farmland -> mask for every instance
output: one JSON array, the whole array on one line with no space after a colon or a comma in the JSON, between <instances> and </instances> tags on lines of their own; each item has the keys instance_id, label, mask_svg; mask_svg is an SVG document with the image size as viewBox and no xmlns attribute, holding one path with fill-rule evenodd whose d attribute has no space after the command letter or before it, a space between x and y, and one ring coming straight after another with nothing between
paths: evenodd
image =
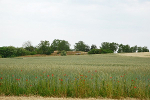
<instances>
[{"instance_id":1,"label":"farmland","mask_svg":"<svg viewBox=\"0 0 150 100\"><path fill-rule=\"evenodd\" d=\"M150 58L134 57L122 56L115 54L103 54L99 55L85 55L61 56L39 57L32 57L6 58L0 59L0 95L8 95L23 96L34 95L45 96L56 97L89 98L89 97L96 98L100 97L115 98L129 97L132 98L150 98Z\"/></svg>"}]
</instances>

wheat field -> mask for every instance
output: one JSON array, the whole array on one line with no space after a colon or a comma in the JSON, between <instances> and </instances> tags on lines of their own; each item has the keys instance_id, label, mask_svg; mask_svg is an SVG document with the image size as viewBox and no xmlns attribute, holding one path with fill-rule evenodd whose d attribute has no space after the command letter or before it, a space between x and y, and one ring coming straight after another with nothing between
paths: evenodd
<instances>
[{"instance_id":1,"label":"wheat field","mask_svg":"<svg viewBox=\"0 0 150 100\"><path fill-rule=\"evenodd\" d=\"M99 55L83 55L61 56L37 57L30 57L8 58L0 59L0 94L7 96L27 96L34 95L46 97L55 97L62 98L60 97L69 98L108 98L112 99L127 98L133 98L144 99L150 98L150 58L139 57L135 57L121 56L117 54L101 54Z\"/></svg>"}]
</instances>

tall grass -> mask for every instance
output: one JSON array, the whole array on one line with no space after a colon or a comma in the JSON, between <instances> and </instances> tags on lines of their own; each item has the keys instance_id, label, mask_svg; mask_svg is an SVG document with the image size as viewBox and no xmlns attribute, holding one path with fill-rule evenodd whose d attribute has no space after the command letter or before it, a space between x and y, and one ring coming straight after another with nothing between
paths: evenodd
<instances>
[{"instance_id":1,"label":"tall grass","mask_svg":"<svg viewBox=\"0 0 150 100\"><path fill-rule=\"evenodd\" d=\"M146 98L150 98L150 58L123 57L113 54L107 54L105 55L92 55L76 56L54 57L42 57L22 58L24 59L18 58L14 58L0 59L0 94L3 95L38 95L43 96L64 97L78 97L82 98L91 97L97 98L99 97L118 98L125 97L142 98L140 99Z\"/></svg>"}]
</instances>

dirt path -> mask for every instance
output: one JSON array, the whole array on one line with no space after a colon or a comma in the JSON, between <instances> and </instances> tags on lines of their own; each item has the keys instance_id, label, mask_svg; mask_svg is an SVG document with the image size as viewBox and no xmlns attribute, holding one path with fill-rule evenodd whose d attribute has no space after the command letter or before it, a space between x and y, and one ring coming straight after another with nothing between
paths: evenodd
<instances>
[{"instance_id":1,"label":"dirt path","mask_svg":"<svg viewBox=\"0 0 150 100\"><path fill-rule=\"evenodd\" d=\"M106 98L102 99L88 98L84 99L74 98L57 98L47 97L33 96L28 97L20 96L21 97L15 96L0 96L0 100L118 100L116 99L104 99ZM139 100L141 99L127 98L125 99L119 99L122 100Z\"/></svg>"}]
</instances>

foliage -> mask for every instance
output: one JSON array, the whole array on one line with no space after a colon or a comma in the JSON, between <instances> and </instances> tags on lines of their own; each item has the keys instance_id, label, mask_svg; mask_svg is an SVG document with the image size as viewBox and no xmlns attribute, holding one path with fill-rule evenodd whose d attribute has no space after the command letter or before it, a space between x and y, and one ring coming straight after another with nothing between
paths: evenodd
<instances>
[{"instance_id":1,"label":"foliage","mask_svg":"<svg viewBox=\"0 0 150 100\"><path fill-rule=\"evenodd\" d=\"M142 52L149 52L149 50L145 45L142 49Z\"/></svg>"},{"instance_id":2,"label":"foliage","mask_svg":"<svg viewBox=\"0 0 150 100\"><path fill-rule=\"evenodd\" d=\"M138 45L131 47L130 50L132 52L137 52L137 48L138 50L137 46Z\"/></svg>"},{"instance_id":3,"label":"foliage","mask_svg":"<svg viewBox=\"0 0 150 100\"><path fill-rule=\"evenodd\" d=\"M137 52L149 52L149 50L146 46L142 47L137 47L137 45L132 47L128 46L130 45L125 45L121 44L119 46L118 53L126 52L127 53L139 51Z\"/></svg>"},{"instance_id":4,"label":"foliage","mask_svg":"<svg viewBox=\"0 0 150 100\"><path fill-rule=\"evenodd\" d=\"M31 53L31 52L23 48L17 48L10 46L6 47L0 47L0 54L2 58L13 57L19 56L30 55Z\"/></svg>"},{"instance_id":5,"label":"foliage","mask_svg":"<svg viewBox=\"0 0 150 100\"><path fill-rule=\"evenodd\" d=\"M91 51L90 50L90 48L87 44L85 47L85 52Z\"/></svg>"},{"instance_id":6,"label":"foliage","mask_svg":"<svg viewBox=\"0 0 150 100\"><path fill-rule=\"evenodd\" d=\"M87 98L97 98L101 97L105 98L120 99L128 97L130 98L145 99L150 99L150 72L149 74L150 66L149 68L150 62L150 58L131 57L127 57L119 56L116 54L108 54L106 55L103 54L99 55L92 55L76 56L72 57L72 56L60 57L42 57L34 58L34 57L23 59L18 58L6 59L0 59L0 94L3 95L25 96L34 95L42 96L59 97Z\"/></svg>"},{"instance_id":7,"label":"foliage","mask_svg":"<svg viewBox=\"0 0 150 100\"><path fill-rule=\"evenodd\" d=\"M54 40L53 41L51 45L51 47L54 51L58 50L59 51L65 50L66 51L70 51L70 45L68 41L56 39Z\"/></svg>"},{"instance_id":8,"label":"foliage","mask_svg":"<svg viewBox=\"0 0 150 100\"><path fill-rule=\"evenodd\" d=\"M24 43L22 47L27 50L31 52L35 51L35 49L32 45L30 41L28 41Z\"/></svg>"},{"instance_id":9,"label":"foliage","mask_svg":"<svg viewBox=\"0 0 150 100\"><path fill-rule=\"evenodd\" d=\"M102 44L101 42L101 48L100 46L101 49L110 50L114 52L115 51L118 49L118 44L113 42L111 43L107 42L103 42Z\"/></svg>"},{"instance_id":10,"label":"foliage","mask_svg":"<svg viewBox=\"0 0 150 100\"><path fill-rule=\"evenodd\" d=\"M93 49L89 51L88 54L100 54L100 52L101 54L100 49Z\"/></svg>"},{"instance_id":11,"label":"foliage","mask_svg":"<svg viewBox=\"0 0 150 100\"><path fill-rule=\"evenodd\" d=\"M113 53L113 51L108 49L92 49L92 50L87 53L90 54L100 54Z\"/></svg>"},{"instance_id":12,"label":"foliage","mask_svg":"<svg viewBox=\"0 0 150 100\"><path fill-rule=\"evenodd\" d=\"M36 51L33 51L29 54L33 55L37 54Z\"/></svg>"},{"instance_id":13,"label":"foliage","mask_svg":"<svg viewBox=\"0 0 150 100\"><path fill-rule=\"evenodd\" d=\"M46 41L40 41L40 42L37 47L33 47L30 41L25 42L21 48L16 48L12 46L8 46L0 47L0 54L2 58L11 57L22 56L27 55L44 54L50 55L52 53L56 50L59 51L58 53L61 53L61 51L65 50L66 51L81 51L88 52L90 54L97 54L110 53L115 52L117 51L119 53L125 52L123 53L138 52L149 52L149 50L146 46L142 47L137 47L137 45L130 47L130 45L119 44L114 42L110 43L109 42L105 42L101 43L101 46L99 50L97 49L96 45L92 44L91 47L87 45L82 41L80 41L74 45L74 49L70 49L70 45L68 41L56 39L54 40L53 41L51 45L50 45L49 41L45 40Z\"/></svg>"},{"instance_id":14,"label":"foliage","mask_svg":"<svg viewBox=\"0 0 150 100\"><path fill-rule=\"evenodd\" d=\"M82 41L77 42L79 43L75 43L74 47L76 51L83 51L88 52L90 49L91 48Z\"/></svg>"},{"instance_id":15,"label":"foliage","mask_svg":"<svg viewBox=\"0 0 150 100\"><path fill-rule=\"evenodd\" d=\"M70 43L69 45L68 41L62 40L58 45L58 50L60 51L65 50L66 51L70 51Z\"/></svg>"},{"instance_id":16,"label":"foliage","mask_svg":"<svg viewBox=\"0 0 150 100\"><path fill-rule=\"evenodd\" d=\"M97 46L93 44L92 44L90 49L92 50L93 49L97 49Z\"/></svg>"},{"instance_id":17,"label":"foliage","mask_svg":"<svg viewBox=\"0 0 150 100\"><path fill-rule=\"evenodd\" d=\"M45 41L41 41L38 46L38 53L41 54L45 54L50 55L53 51L51 47L50 48L50 44L48 40L47 42L45 39Z\"/></svg>"},{"instance_id":18,"label":"foliage","mask_svg":"<svg viewBox=\"0 0 150 100\"><path fill-rule=\"evenodd\" d=\"M125 45L121 44L120 43L118 53L126 52L127 53L132 52L132 47L131 49L129 45Z\"/></svg>"},{"instance_id":19,"label":"foliage","mask_svg":"<svg viewBox=\"0 0 150 100\"><path fill-rule=\"evenodd\" d=\"M100 49L100 53L103 54L109 53L113 53L113 51L108 49Z\"/></svg>"},{"instance_id":20,"label":"foliage","mask_svg":"<svg viewBox=\"0 0 150 100\"><path fill-rule=\"evenodd\" d=\"M16 56L21 56L30 55L31 53L31 52L23 48L16 48L17 51Z\"/></svg>"},{"instance_id":21,"label":"foliage","mask_svg":"<svg viewBox=\"0 0 150 100\"><path fill-rule=\"evenodd\" d=\"M51 45L51 47L54 51L58 50L58 45L60 44L61 40L57 39L53 40L53 41Z\"/></svg>"},{"instance_id":22,"label":"foliage","mask_svg":"<svg viewBox=\"0 0 150 100\"><path fill-rule=\"evenodd\" d=\"M61 52L61 56L66 56L66 51L64 50L62 51Z\"/></svg>"},{"instance_id":23,"label":"foliage","mask_svg":"<svg viewBox=\"0 0 150 100\"><path fill-rule=\"evenodd\" d=\"M10 57L15 57L17 52L16 48L12 46L7 46L9 47L0 47L0 54L3 58Z\"/></svg>"}]
</instances>

